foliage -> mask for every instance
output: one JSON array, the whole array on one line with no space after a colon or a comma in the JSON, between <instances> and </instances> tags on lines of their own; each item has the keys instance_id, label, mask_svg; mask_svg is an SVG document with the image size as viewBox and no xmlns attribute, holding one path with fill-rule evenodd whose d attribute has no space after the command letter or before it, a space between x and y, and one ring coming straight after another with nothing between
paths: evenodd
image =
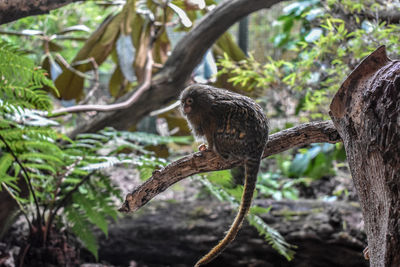
<instances>
[{"instance_id":1,"label":"foliage","mask_svg":"<svg viewBox=\"0 0 400 267\"><path fill-rule=\"evenodd\" d=\"M120 192L112 184L109 178L98 171L117 164L126 164L154 169L167 163L155 157L153 152L144 149L147 144L159 145L174 142L186 143L192 139L185 137L162 137L141 133L118 132L109 128L95 134L81 134L73 141L53 128L59 123L46 117L48 111L52 111L51 99L41 88L45 85L54 88L53 83L46 78L46 74L43 70L34 68L34 62L3 41L0 45L1 54L0 75L2 79L0 86L1 99L0 104L0 185L17 203L27 220L30 227L31 240L35 240L43 246L47 246L53 230L59 230L64 221L97 258L97 243L92 231L92 226L96 226L107 235L108 218L116 219L115 199L120 198ZM20 179L25 179L29 192L25 195L22 184ZM39 232L33 229L44 229Z\"/></svg>"},{"instance_id":2,"label":"foliage","mask_svg":"<svg viewBox=\"0 0 400 267\"><path fill-rule=\"evenodd\" d=\"M2 32L8 35L8 39L17 42L16 38L22 37L30 37L36 41L36 55L43 55L40 60L59 90L61 98L65 100L81 100L84 95L85 80L92 80L96 79L84 74L90 71L98 71L97 68L106 65L109 73L111 66L116 65L109 80L109 89L112 96L119 97L124 94L140 80L146 60L146 52L153 29L156 28L158 35L153 45L153 56L156 63L164 63L168 57L171 46L170 35L176 35L172 30L186 31L193 26L193 21L206 12L208 6L215 3L211 0L207 1L205 6L179 0L162 3L155 1L129 0L125 2L120 1L109 5L102 3L91 2L82 4L77 8L77 3L58 10L52 11L50 16L39 16L35 18L23 19L10 25ZM87 38L87 33L94 27L98 27ZM62 58L67 58L70 64L66 63ZM75 48L80 48L77 54ZM67 16L73 12L74 16ZM224 40L225 44L230 43Z\"/></svg>"},{"instance_id":3,"label":"foliage","mask_svg":"<svg viewBox=\"0 0 400 267\"><path fill-rule=\"evenodd\" d=\"M27 213L33 212L34 216L29 222L32 234L32 227L44 229L41 237L37 237L44 246L49 236L53 221L61 208L66 208L65 213L70 220L71 225L80 224L87 225L87 220L107 233L107 225L105 218L109 216L116 218L116 212L113 208L113 202L111 198L118 196L118 191L113 188L108 180L87 170L94 161L101 161L96 152L97 147L81 146L86 143L81 140L75 142L51 128L56 122L45 118L46 110L51 110L51 100L41 88L46 85L54 88L52 82L46 78L43 70L35 69L33 62L19 53L6 43L2 43L1 48L3 60L0 69L3 81L0 87L2 98L0 109L0 116L2 120L0 127L0 133L2 141L0 145L0 182L3 188L16 200L28 219L30 217ZM81 239L93 254L98 255L93 238L87 238L80 234ZM78 210L71 207L70 196L80 204L88 203L90 205L79 205L80 216L73 217L69 214ZM28 185L29 195L23 195L18 181L23 177ZM65 146L58 144L59 139L67 142ZM36 206L35 212L28 209L32 205ZM89 231L86 237L91 235Z\"/></svg>"},{"instance_id":4,"label":"foliage","mask_svg":"<svg viewBox=\"0 0 400 267\"><path fill-rule=\"evenodd\" d=\"M287 243L281 235L277 231L266 224L259 216L259 214L264 214L269 212L270 210L259 206L253 205L247 217L247 219L251 225L255 227L259 233L274 249L288 260L293 259L294 251L291 249L295 247ZM230 172L225 170L226 171L211 172L206 179L204 176L198 176L198 178L203 185L220 201L227 201L236 208L240 206L240 201L243 190L242 186L231 188L227 187L231 178Z\"/></svg>"},{"instance_id":5,"label":"foliage","mask_svg":"<svg viewBox=\"0 0 400 267\"><path fill-rule=\"evenodd\" d=\"M87 39L88 32L97 27L105 17L119 8L111 7L105 10L104 6L96 4L95 1L87 1L84 5L80 3L72 3L62 8L56 9L45 15L31 16L9 23L2 25L0 30L2 39L10 43L14 43L18 44L20 50L29 53L27 56L34 60L35 64L40 64L48 53L54 54L58 53L69 62L72 59L77 49L81 47L83 42Z\"/></svg>"},{"instance_id":6,"label":"foliage","mask_svg":"<svg viewBox=\"0 0 400 267\"><path fill-rule=\"evenodd\" d=\"M294 185L303 181L300 179L292 180L294 179L286 179L281 175L277 172L266 172L259 175L258 183L257 183L256 187L259 191L260 195L264 197L271 197L276 200L288 199L297 200L299 193L297 189Z\"/></svg>"},{"instance_id":7,"label":"foliage","mask_svg":"<svg viewBox=\"0 0 400 267\"><path fill-rule=\"evenodd\" d=\"M362 59L381 45L386 45L389 54L399 55L400 49L400 28L398 24L391 24L384 19L385 11L396 6L388 1L388 6L376 4L370 1L331 1L299 0L287 4L277 22L282 30L271 39L276 48L282 52L278 59L270 57L266 62L260 62L251 54L246 60L234 61L226 55L217 62L220 69L218 76L230 75L229 82L236 86L244 87L250 90L267 91L267 98L273 92L286 98L290 97L297 105L293 113L288 113L286 105L282 108L274 103L275 99L267 99L267 103L270 114L280 117L285 116L298 116L300 121L305 121L319 119L329 119L329 105L333 96L346 77ZM296 190L290 185L304 180L287 180L283 177L316 179L335 173L334 161L345 160L344 151L342 145L316 144L308 148L302 148L293 156L277 155L273 157L278 162L279 170L274 173L269 173L261 175L263 186L259 183L257 187L262 194L279 198L284 195L292 197L296 197Z\"/></svg>"},{"instance_id":8,"label":"foliage","mask_svg":"<svg viewBox=\"0 0 400 267\"><path fill-rule=\"evenodd\" d=\"M301 111L312 119L327 119L329 104L333 95L345 78L361 59L369 54L382 44L386 45L389 53L399 54L400 50L399 39L400 27L396 24L390 24L377 17L369 17L364 14L373 9L376 15L385 10L385 6L367 2L361 3L357 1L331 1L323 2L311 0L295 1L284 9L285 14L278 19L282 23L283 33L274 39L275 44L286 51L281 60L269 58L268 62L261 64L252 57L236 63L226 56L218 62L221 69L219 75L233 72L236 76L229 79L232 83L250 88L269 88L276 91L285 91L294 98L299 99L296 115ZM295 27L296 23L301 25Z\"/></svg>"},{"instance_id":9,"label":"foliage","mask_svg":"<svg viewBox=\"0 0 400 267\"><path fill-rule=\"evenodd\" d=\"M295 1L283 8L283 15L279 16L277 20L279 24L281 30L279 34L275 35L272 39L272 41L276 47L288 49L293 48L291 47L296 46L297 42L305 40L305 39L310 40L318 37L321 33L318 28L312 28L311 22L317 17L322 15L323 11L320 5L318 0L304 0L300 1ZM293 34L296 28L299 23L301 28L298 34Z\"/></svg>"}]
</instances>

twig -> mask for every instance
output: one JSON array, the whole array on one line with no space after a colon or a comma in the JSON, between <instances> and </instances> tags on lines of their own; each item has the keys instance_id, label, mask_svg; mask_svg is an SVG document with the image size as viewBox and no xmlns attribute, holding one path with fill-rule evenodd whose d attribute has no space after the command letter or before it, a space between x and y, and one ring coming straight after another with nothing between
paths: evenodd
<instances>
[{"instance_id":1,"label":"twig","mask_svg":"<svg viewBox=\"0 0 400 267\"><path fill-rule=\"evenodd\" d=\"M0 138L1 140L5 145L8 151L10 152L14 159L21 168L23 172L25 175L26 179L29 189L31 192L34 199L35 204L37 213L38 224L39 231L43 230L42 229L42 220L39 207L39 203L36 196L35 192L32 185L30 176L29 176L27 171L16 155L11 148L2 135L0 135Z\"/></svg>"},{"instance_id":2,"label":"twig","mask_svg":"<svg viewBox=\"0 0 400 267\"><path fill-rule=\"evenodd\" d=\"M170 186L179 181L191 175L206 172L218 170L229 169L240 164L240 161L227 161L221 158L211 150L194 153L178 160L168 165L163 169L153 172L153 175L145 182L126 196L126 199L119 211L124 212L128 212L137 210L158 194L164 191ZM332 143L336 143L341 141L340 136L333 125L332 121L307 123L270 135L269 140L263 154L264 158L268 156L282 152L291 148L313 143L325 142Z\"/></svg>"},{"instance_id":3,"label":"twig","mask_svg":"<svg viewBox=\"0 0 400 267\"><path fill-rule=\"evenodd\" d=\"M174 109L179 106L180 102L179 101L175 101L175 102L168 106L151 112L149 115L152 116L156 116L169 111L173 109Z\"/></svg>"},{"instance_id":4,"label":"twig","mask_svg":"<svg viewBox=\"0 0 400 267\"><path fill-rule=\"evenodd\" d=\"M88 102L91 97L94 93L99 87L99 80L98 65L94 58L92 57L88 58L88 59L74 62L71 66L60 54L56 54L56 57L66 68L80 77L93 81L94 83L93 87L90 90L86 97L80 104L84 104ZM91 62L89 63L91 63L93 67L94 77L91 76L76 69L74 66L83 64Z\"/></svg>"},{"instance_id":5,"label":"twig","mask_svg":"<svg viewBox=\"0 0 400 267\"><path fill-rule=\"evenodd\" d=\"M94 58L92 57L87 60L92 63L93 67L94 77L95 78L91 80L95 81L93 86L89 91L86 97L80 104L86 104L90 99L94 93L98 90L99 86L99 78L98 65ZM80 64L83 61L79 61ZM79 62L75 62L76 65Z\"/></svg>"},{"instance_id":6,"label":"twig","mask_svg":"<svg viewBox=\"0 0 400 267\"><path fill-rule=\"evenodd\" d=\"M19 261L19 267L23 267L24 265L24 260L28 251L29 251L31 244L28 243L25 247L22 253L22 255L19 259L20 263Z\"/></svg>"},{"instance_id":7,"label":"twig","mask_svg":"<svg viewBox=\"0 0 400 267\"><path fill-rule=\"evenodd\" d=\"M152 53L152 47L154 40L154 34L152 39L151 37L150 39L147 52L147 61L144 68L144 76L143 83L137 88L135 92L130 98L125 101L118 103L107 105L79 105L60 109L53 112L50 116L53 117L63 115L63 113L72 113L92 111L101 111L99 112L113 111L123 109L130 107L134 103L135 103L144 92L150 88L151 84L153 60Z\"/></svg>"},{"instance_id":8,"label":"twig","mask_svg":"<svg viewBox=\"0 0 400 267\"><path fill-rule=\"evenodd\" d=\"M80 77L90 80L94 80L96 79L87 74L76 69L65 60L60 54L56 54L55 56L66 68ZM91 61L92 58L89 58L89 59L76 62L73 63L74 65L83 64ZM94 63L97 65L95 62ZM93 65L93 62L92 63Z\"/></svg>"}]
</instances>

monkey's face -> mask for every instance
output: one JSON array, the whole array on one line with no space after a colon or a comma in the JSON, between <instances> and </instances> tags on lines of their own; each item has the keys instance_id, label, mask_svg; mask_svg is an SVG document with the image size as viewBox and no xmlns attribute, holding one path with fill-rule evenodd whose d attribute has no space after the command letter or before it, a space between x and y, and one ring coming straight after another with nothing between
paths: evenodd
<instances>
[{"instance_id":1,"label":"monkey's face","mask_svg":"<svg viewBox=\"0 0 400 267\"><path fill-rule=\"evenodd\" d=\"M190 86L184 90L183 91L180 97L181 105L181 111L183 115L188 116L193 115L196 111L197 107L199 106L198 93L194 86Z\"/></svg>"},{"instance_id":2,"label":"monkey's face","mask_svg":"<svg viewBox=\"0 0 400 267\"><path fill-rule=\"evenodd\" d=\"M211 106L212 100L212 96L210 95L210 91L208 87L195 85L191 85L182 91L180 98L181 103L180 104L182 114L192 121L192 123L202 118L206 114L208 113Z\"/></svg>"},{"instance_id":3,"label":"monkey's face","mask_svg":"<svg viewBox=\"0 0 400 267\"><path fill-rule=\"evenodd\" d=\"M190 114L191 113L193 108L192 106L194 103L194 99L190 96L188 96L184 99L182 99L181 106L182 108L182 112L186 115Z\"/></svg>"}]
</instances>

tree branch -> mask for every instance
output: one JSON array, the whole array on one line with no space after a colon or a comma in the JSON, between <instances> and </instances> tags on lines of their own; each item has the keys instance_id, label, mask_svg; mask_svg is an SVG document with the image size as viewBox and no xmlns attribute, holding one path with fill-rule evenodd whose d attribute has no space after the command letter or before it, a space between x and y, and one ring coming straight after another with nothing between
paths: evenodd
<instances>
[{"instance_id":1,"label":"tree branch","mask_svg":"<svg viewBox=\"0 0 400 267\"><path fill-rule=\"evenodd\" d=\"M212 151L205 151L191 154L172 163L160 170L155 171L150 178L131 193L126 196L126 199L119 211L124 212L135 211L144 205L158 194L164 191L170 186L179 181L189 176L200 173L219 170L229 169L242 163L236 160L225 161ZM332 121L317 122L307 123L270 135L266 148L263 155L263 158L276 154L294 147L302 146L307 144L323 142L336 143L341 141L340 136L333 125Z\"/></svg>"},{"instance_id":2,"label":"tree branch","mask_svg":"<svg viewBox=\"0 0 400 267\"><path fill-rule=\"evenodd\" d=\"M134 92L130 97L130 98L122 102L117 103L108 105L98 105L94 104L84 105L78 105L59 109L53 112L50 116L53 117L62 115L65 113L73 113L91 111L102 111L102 112L119 110L128 108L131 105L136 102L139 97L143 94L143 92L149 89L151 85L152 70L153 60L151 47L147 51L147 61L145 66L145 70L144 74L145 74L143 82Z\"/></svg>"},{"instance_id":3,"label":"tree branch","mask_svg":"<svg viewBox=\"0 0 400 267\"><path fill-rule=\"evenodd\" d=\"M0 0L0 24L2 24L17 20L21 18L33 15L47 14L50 11L61 7L74 2L83 1L87 0L34 0L36 1L28 0Z\"/></svg>"}]
</instances>

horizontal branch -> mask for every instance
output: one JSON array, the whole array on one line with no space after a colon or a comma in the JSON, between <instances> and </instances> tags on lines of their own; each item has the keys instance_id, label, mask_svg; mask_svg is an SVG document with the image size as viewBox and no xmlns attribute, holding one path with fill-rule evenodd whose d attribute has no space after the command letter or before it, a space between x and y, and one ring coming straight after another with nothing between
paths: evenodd
<instances>
[{"instance_id":1,"label":"horizontal branch","mask_svg":"<svg viewBox=\"0 0 400 267\"><path fill-rule=\"evenodd\" d=\"M221 158L212 151L205 151L191 154L176 161L168 165L163 169L155 171L150 178L131 193L128 194L123 206L118 210L122 212L128 212L137 210L158 194L164 191L170 186L183 179L189 176L200 173L219 170L230 169L242 163L236 160L232 160L228 161ZM270 135L268 142L263 155L263 158L282 152L294 147L302 146L307 144L324 142L331 143L336 143L341 141L340 136L333 125L332 121L317 122L307 123Z\"/></svg>"},{"instance_id":2,"label":"horizontal branch","mask_svg":"<svg viewBox=\"0 0 400 267\"><path fill-rule=\"evenodd\" d=\"M0 0L0 24L2 24L17 20L21 18L33 15L47 14L50 11L61 7L71 3L81 1L86 1L84 0L38 0L34 1L30 0L12 0L8 1L4 0Z\"/></svg>"}]
</instances>

